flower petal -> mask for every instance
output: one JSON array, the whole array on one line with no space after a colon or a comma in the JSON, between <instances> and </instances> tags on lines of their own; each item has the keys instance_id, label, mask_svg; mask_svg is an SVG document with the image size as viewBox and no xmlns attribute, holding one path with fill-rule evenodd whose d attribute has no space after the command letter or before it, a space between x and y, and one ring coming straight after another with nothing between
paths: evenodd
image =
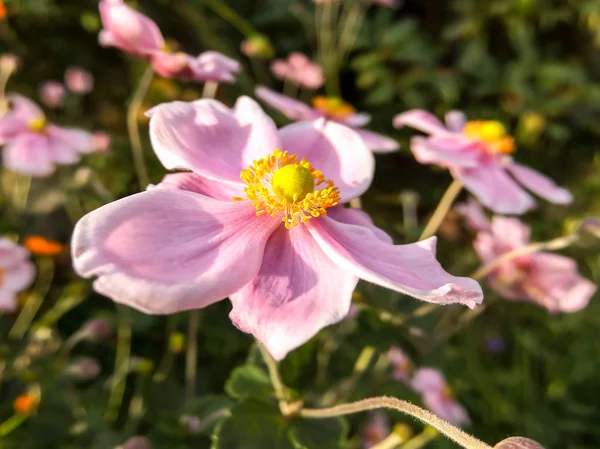
<instances>
[{"instance_id":1,"label":"flower petal","mask_svg":"<svg viewBox=\"0 0 600 449\"><path fill-rule=\"evenodd\" d=\"M457 133L462 133L463 129L467 122L467 119L465 115L462 111L453 110L446 113L445 118L445 123L447 128L451 131Z\"/></svg>"},{"instance_id":2,"label":"flower petal","mask_svg":"<svg viewBox=\"0 0 600 449\"><path fill-rule=\"evenodd\" d=\"M216 199L226 201L230 201L234 196L243 198L245 195L241 186L224 183L203 177L194 173L175 173L164 176L161 182L154 186L149 186L149 189L156 188L166 188L189 191L197 193Z\"/></svg>"},{"instance_id":3,"label":"flower petal","mask_svg":"<svg viewBox=\"0 0 600 449\"><path fill-rule=\"evenodd\" d=\"M444 167L478 167L480 155L472 140L464 138L460 136L446 135L448 136L435 136L426 138L421 136L416 136L411 139L411 150L419 163L426 164L432 164Z\"/></svg>"},{"instance_id":4,"label":"flower petal","mask_svg":"<svg viewBox=\"0 0 600 449\"><path fill-rule=\"evenodd\" d=\"M235 325L244 331L254 334L276 359L283 359L288 352L306 342L325 326L335 323L345 318L349 310L352 293L358 281L357 277L337 266L328 258L313 238L305 226L301 225L286 230L282 225L272 234L266 246L262 265L256 278L230 297L233 307L230 316Z\"/></svg>"},{"instance_id":5,"label":"flower petal","mask_svg":"<svg viewBox=\"0 0 600 449\"><path fill-rule=\"evenodd\" d=\"M17 310L17 304L16 295L14 291L10 291L2 288L0 288L0 311L5 311L3 312L11 313Z\"/></svg>"},{"instance_id":6,"label":"flower petal","mask_svg":"<svg viewBox=\"0 0 600 449\"><path fill-rule=\"evenodd\" d=\"M15 292L21 291L30 285L35 276L35 267L28 259L14 264L4 269L3 278L0 284L0 288Z\"/></svg>"},{"instance_id":7,"label":"flower petal","mask_svg":"<svg viewBox=\"0 0 600 449\"><path fill-rule=\"evenodd\" d=\"M456 205L455 209L465 218L468 228L476 232L486 231L490 229L491 225L490 221L484 212L482 207L476 199L470 196L467 201Z\"/></svg>"},{"instance_id":8,"label":"flower petal","mask_svg":"<svg viewBox=\"0 0 600 449\"><path fill-rule=\"evenodd\" d=\"M470 418L465 408L454 400L446 397L443 392L427 392L422 395L422 399L425 406L431 411L454 426L462 427L471 423Z\"/></svg>"},{"instance_id":9,"label":"flower petal","mask_svg":"<svg viewBox=\"0 0 600 449\"><path fill-rule=\"evenodd\" d=\"M510 178L500 166L493 162L491 163L485 163L475 168L456 168L452 170L453 176L463 183L464 187L468 190L486 207L497 213L504 214L522 214L535 206L533 198L522 189L519 186L514 180Z\"/></svg>"},{"instance_id":10,"label":"flower petal","mask_svg":"<svg viewBox=\"0 0 600 449\"><path fill-rule=\"evenodd\" d=\"M33 133L23 133L9 141L2 151L3 163L5 167L13 171L21 173L29 174L33 176L47 176L51 174L56 170L54 164L51 160L51 152L53 151L49 145L48 139L44 136Z\"/></svg>"},{"instance_id":11,"label":"flower petal","mask_svg":"<svg viewBox=\"0 0 600 449\"><path fill-rule=\"evenodd\" d=\"M551 179L532 169L518 163L512 162L507 165L507 169L510 173L519 183L539 196L555 204L570 204L573 200L573 196L567 189L557 186Z\"/></svg>"},{"instance_id":12,"label":"flower petal","mask_svg":"<svg viewBox=\"0 0 600 449\"><path fill-rule=\"evenodd\" d=\"M53 140L60 142L61 145L67 146L80 153L88 153L94 151L95 147L94 142L94 138L92 134L80 129L74 128L65 128L54 125L48 125L46 131L48 135L52 137Z\"/></svg>"},{"instance_id":13,"label":"flower petal","mask_svg":"<svg viewBox=\"0 0 600 449\"><path fill-rule=\"evenodd\" d=\"M323 116L323 115L304 103L298 100L276 92L263 86L256 87L255 93L257 97L292 120L298 121L309 120L313 120Z\"/></svg>"},{"instance_id":14,"label":"flower petal","mask_svg":"<svg viewBox=\"0 0 600 449\"><path fill-rule=\"evenodd\" d=\"M371 120L371 115L367 113L359 112L357 113L351 114L339 120L339 122L353 128L357 128L362 127L368 124Z\"/></svg>"},{"instance_id":15,"label":"flower petal","mask_svg":"<svg viewBox=\"0 0 600 449\"><path fill-rule=\"evenodd\" d=\"M461 303L473 309L483 298L482 289L477 282L469 278L455 277L444 271L435 257L435 238L408 245L393 245L382 241L369 228L337 222L332 218L325 216L315 220L310 220L306 225L321 247L330 258L342 268L351 272L365 280L402 293L410 295L428 302L443 304Z\"/></svg>"},{"instance_id":16,"label":"flower petal","mask_svg":"<svg viewBox=\"0 0 600 449\"><path fill-rule=\"evenodd\" d=\"M442 122L434 115L425 110L413 109L397 115L394 117L393 122L394 127L399 128L406 126L414 128L428 134L434 135L439 134L444 135L450 133L444 126Z\"/></svg>"},{"instance_id":17,"label":"flower petal","mask_svg":"<svg viewBox=\"0 0 600 449\"><path fill-rule=\"evenodd\" d=\"M160 105L150 111L150 135L154 151L167 169L186 168L208 178L241 185L240 172L254 160L265 156L280 146L275 125L253 100L247 97L240 97L233 111L216 100L201 100L189 103L183 102L173 102Z\"/></svg>"},{"instance_id":18,"label":"flower petal","mask_svg":"<svg viewBox=\"0 0 600 449\"><path fill-rule=\"evenodd\" d=\"M336 206L336 207L329 209L327 215L337 221L348 224L352 224L368 228L381 240L384 242L392 244L394 240L388 234L373 224L373 222L369 215L361 209L347 208L340 206Z\"/></svg>"},{"instance_id":19,"label":"flower petal","mask_svg":"<svg viewBox=\"0 0 600 449\"><path fill-rule=\"evenodd\" d=\"M522 247L529 243L531 233L530 228L518 219L511 217L504 217L496 216L492 218L491 228L491 232L498 244L509 250L510 250Z\"/></svg>"},{"instance_id":20,"label":"flower petal","mask_svg":"<svg viewBox=\"0 0 600 449\"><path fill-rule=\"evenodd\" d=\"M367 190L372 181L374 173L374 157L355 130L343 125L322 119L316 121L295 123L280 129L280 136L283 148L291 153L297 154L300 158L305 157L316 169L321 170L325 177L332 179L339 189L343 202L359 196Z\"/></svg>"},{"instance_id":21,"label":"flower petal","mask_svg":"<svg viewBox=\"0 0 600 449\"><path fill-rule=\"evenodd\" d=\"M391 138L377 133L362 129L354 129L359 134L366 146L376 153L387 153L399 150L399 145L397 141Z\"/></svg>"},{"instance_id":22,"label":"flower petal","mask_svg":"<svg viewBox=\"0 0 600 449\"><path fill-rule=\"evenodd\" d=\"M154 189L113 202L84 216L75 227L72 245L73 262L76 272L84 277L99 276L94 285L97 291L115 300L147 313L170 313L203 307L228 296L253 279L259 270L266 241L279 222L269 216L257 217L254 208L247 202L224 202L186 191L166 189Z\"/></svg>"}]
</instances>

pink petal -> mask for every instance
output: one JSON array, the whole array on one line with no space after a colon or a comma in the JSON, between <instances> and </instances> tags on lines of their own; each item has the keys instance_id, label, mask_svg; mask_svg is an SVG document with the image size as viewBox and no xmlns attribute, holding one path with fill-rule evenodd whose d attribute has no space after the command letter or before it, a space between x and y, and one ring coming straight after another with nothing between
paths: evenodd
<instances>
[{"instance_id":1,"label":"pink petal","mask_svg":"<svg viewBox=\"0 0 600 449\"><path fill-rule=\"evenodd\" d=\"M157 73L161 76L168 78L179 77L188 67L189 62L192 58L188 55L183 53L171 53L160 50L152 53L151 56L151 63L154 70Z\"/></svg>"},{"instance_id":2,"label":"pink petal","mask_svg":"<svg viewBox=\"0 0 600 449\"><path fill-rule=\"evenodd\" d=\"M145 56L154 51L163 49L164 43L164 39L157 25L153 20L129 7L121 0L102 0L99 5L100 14L105 33L101 35L100 41L106 45L112 45L137 56Z\"/></svg>"},{"instance_id":3,"label":"pink petal","mask_svg":"<svg viewBox=\"0 0 600 449\"><path fill-rule=\"evenodd\" d=\"M343 118L344 119L338 120L342 123L353 128L357 128L362 127L368 124L371 120L371 115L367 113L355 113Z\"/></svg>"},{"instance_id":4,"label":"pink petal","mask_svg":"<svg viewBox=\"0 0 600 449\"><path fill-rule=\"evenodd\" d=\"M414 374L411 383L412 388L418 393L437 392L444 390L448 385L444 376L440 371L433 368L424 367L417 370Z\"/></svg>"},{"instance_id":5,"label":"pink petal","mask_svg":"<svg viewBox=\"0 0 600 449\"><path fill-rule=\"evenodd\" d=\"M231 83L235 82L235 74L241 71L241 65L235 60L215 51L207 51L190 60L190 68L196 80L203 81L210 81L222 83Z\"/></svg>"},{"instance_id":6,"label":"pink petal","mask_svg":"<svg viewBox=\"0 0 600 449\"><path fill-rule=\"evenodd\" d=\"M35 176L47 176L51 174L55 171L55 166L51 159L51 154L52 150L46 136L35 133L26 132L9 141L3 150L2 154L4 167L16 172L28 174Z\"/></svg>"},{"instance_id":7,"label":"pink petal","mask_svg":"<svg viewBox=\"0 0 600 449\"><path fill-rule=\"evenodd\" d=\"M296 155L300 158L305 157L316 169L321 170L325 177L333 180L335 184L340 190L343 203L359 196L367 190L371 183L374 172L374 158L372 152L367 148L358 134L352 128L323 119L311 122L301 122L288 125L280 130L280 136L283 148Z\"/></svg>"},{"instance_id":8,"label":"pink petal","mask_svg":"<svg viewBox=\"0 0 600 449\"><path fill-rule=\"evenodd\" d=\"M470 424L470 419L466 410L460 404L453 400L448 398L443 393L430 392L422 394L422 399L425 406L432 412L453 425L460 427Z\"/></svg>"},{"instance_id":9,"label":"pink petal","mask_svg":"<svg viewBox=\"0 0 600 449\"><path fill-rule=\"evenodd\" d=\"M53 139L73 149L78 152L84 153L88 153L94 150L94 138L92 134L83 130L75 128L66 128L53 125L48 125L46 128L46 133Z\"/></svg>"},{"instance_id":10,"label":"pink petal","mask_svg":"<svg viewBox=\"0 0 600 449\"><path fill-rule=\"evenodd\" d=\"M28 260L24 260L19 262L14 263L7 267L3 267L3 277L0 289L15 292L21 291L28 287L32 282L35 276L35 266Z\"/></svg>"},{"instance_id":11,"label":"pink petal","mask_svg":"<svg viewBox=\"0 0 600 449\"><path fill-rule=\"evenodd\" d=\"M153 186L149 186L149 188L166 188L189 191L197 193L216 199L224 201L230 201L234 196L244 198L245 194L241 186L223 183L203 177L194 173L177 173L165 175L159 185Z\"/></svg>"},{"instance_id":12,"label":"pink petal","mask_svg":"<svg viewBox=\"0 0 600 449\"><path fill-rule=\"evenodd\" d=\"M265 87L257 87L255 93L257 97L292 120L300 121L305 120L312 120L323 116L323 115L306 104L300 101L276 92Z\"/></svg>"},{"instance_id":13,"label":"pink petal","mask_svg":"<svg viewBox=\"0 0 600 449\"><path fill-rule=\"evenodd\" d=\"M551 179L532 169L518 163L512 162L507 165L507 169L510 173L519 183L539 196L553 203L560 204L570 204L573 200L572 194L567 190L556 185Z\"/></svg>"},{"instance_id":14,"label":"pink petal","mask_svg":"<svg viewBox=\"0 0 600 449\"><path fill-rule=\"evenodd\" d=\"M29 252L23 247L16 244L10 240L4 237L0 237L0 267L7 267L25 260L29 258Z\"/></svg>"},{"instance_id":15,"label":"pink petal","mask_svg":"<svg viewBox=\"0 0 600 449\"><path fill-rule=\"evenodd\" d=\"M490 221L483 211L483 209L477 200L470 196L467 201L456 205L455 208L466 220L468 228L475 232L486 231L490 229L491 225Z\"/></svg>"},{"instance_id":16,"label":"pink petal","mask_svg":"<svg viewBox=\"0 0 600 449\"><path fill-rule=\"evenodd\" d=\"M305 343L324 327L344 319L349 311L352 293L358 281L357 277L335 265L317 244L305 226L301 225L287 230L281 225L271 236L266 246L262 265L259 273L254 280L230 297L233 307L230 317L236 326L246 332L254 334L276 359L281 360L290 351Z\"/></svg>"},{"instance_id":17,"label":"pink petal","mask_svg":"<svg viewBox=\"0 0 600 449\"><path fill-rule=\"evenodd\" d=\"M423 164L433 164L442 167L477 167L480 163L480 153L476 145L472 141L461 136L455 136L451 135L441 136L439 135L427 138L420 136L413 137L411 140L411 150L418 161Z\"/></svg>"},{"instance_id":18,"label":"pink petal","mask_svg":"<svg viewBox=\"0 0 600 449\"><path fill-rule=\"evenodd\" d=\"M254 101L247 97L240 97L233 111L216 100L200 100L192 103L180 102L165 103L150 110L150 135L154 151L167 169L186 168L208 178L241 185L240 174L254 160L265 156L281 146L274 123L260 108Z\"/></svg>"},{"instance_id":19,"label":"pink petal","mask_svg":"<svg viewBox=\"0 0 600 449\"><path fill-rule=\"evenodd\" d=\"M522 214L535 206L533 198L517 185L496 162L487 162L475 168L457 168L452 171L454 177L463 183L464 187L468 190L486 207L497 213L504 214Z\"/></svg>"},{"instance_id":20,"label":"pink petal","mask_svg":"<svg viewBox=\"0 0 600 449\"><path fill-rule=\"evenodd\" d=\"M358 209L348 208L341 206L336 206L336 207L329 209L327 215L338 222L357 225L370 229L381 241L392 244L394 240L388 234L373 224L373 222L368 214L362 210Z\"/></svg>"},{"instance_id":21,"label":"pink petal","mask_svg":"<svg viewBox=\"0 0 600 449\"><path fill-rule=\"evenodd\" d=\"M517 218L496 216L492 218L491 229L492 233L496 241L507 249L514 249L522 247L529 243L530 235L531 232L529 227L519 220Z\"/></svg>"},{"instance_id":22,"label":"pink petal","mask_svg":"<svg viewBox=\"0 0 600 449\"><path fill-rule=\"evenodd\" d=\"M357 134L359 134L366 146L376 153L387 153L399 150L399 145L397 141L393 139L377 133L362 129L356 129Z\"/></svg>"},{"instance_id":23,"label":"pink petal","mask_svg":"<svg viewBox=\"0 0 600 449\"><path fill-rule=\"evenodd\" d=\"M11 313L17 310L17 300L15 292L7 290L0 288L0 311L5 311L3 312Z\"/></svg>"},{"instance_id":24,"label":"pink petal","mask_svg":"<svg viewBox=\"0 0 600 449\"><path fill-rule=\"evenodd\" d=\"M462 133L463 129L467 122L467 119L465 115L462 111L453 110L446 113L445 118L445 122L446 126L450 131L458 133Z\"/></svg>"},{"instance_id":25,"label":"pink petal","mask_svg":"<svg viewBox=\"0 0 600 449\"><path fill-rule=\"evenodd\" d=\"M25 123L28 124L33 121L43 119L45 116L42 110L31 100L19 94L9 94L8 98L10 101L12 108L10 113L17 117Z\"/></svg>"},{"instance_id":26,"label":"pink petal","mask_svg":"<svg viewBox=\"0 0 600 449\"><path fill-rule=\"evenodd\" d=\"M154 189L113 202L84 216L75 227L72 244L73 261L76 272L83 277L99 276L93 285L97 291L115 300L147 313L163 314L204 307L233 293L253 279L258 273L267 239L280 222L268 216L256 217L254 208L247 202L223 202L187 191L167 189Z\"/></svg>"},{"instance_id":27,"label":"pink petal","mask_svg":"<svg viewBox=\"0 0 600 449\"><path fill-rule=\"evenodd\" d=\"M442 122L434 115L424 110L414 109L397 115L394 117L393 122L394 127L399 128L405 126L411 127L419 130L425 133L433 135L439 134L444 135L449 134L449 132L444 126Z\"/></svg>"},{"instance_id":28,"label":"pink petal","mask_svg":"<svg viewBox=\"0 0 600 449\"><path fill-rule=\"evenodd\" d=\"M306 225L319 244L330 258L342 268L369 282L430 302L441 304L461 303L473 308L482 301L483 296L480 285L472 279L453 276L444 271L435 257L435 238L408 245L393 245L382 241L369 228L337 222L332 218L326 216L309 221Z\"/></svg>"}]
</instances>

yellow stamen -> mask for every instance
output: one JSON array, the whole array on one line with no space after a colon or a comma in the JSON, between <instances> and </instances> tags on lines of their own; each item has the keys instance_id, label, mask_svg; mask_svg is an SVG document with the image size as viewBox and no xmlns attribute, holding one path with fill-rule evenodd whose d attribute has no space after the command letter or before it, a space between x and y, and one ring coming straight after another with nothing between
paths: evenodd
<instances>
[{"instance_id":1,"label":"yellow stamen","mask_svg":"<svg viewBox=\"0 0 600 449\"><path fill-rule=\"evenodd\" d=\"M312 218L325 215L327 208L337 205L340 200L339 189L333 185L333 181L324 178L323 174L318 170L314 169L306 159L298 160L296 155L289 155L287 151L283 152L278 149L264 158L254 161L251 166L242 171L240 177L248 186L244 189L246 196L256 208L256 215L270 214L273 218L282 215L282 221L288 229L300 223L304 223ZM240 201L240 197L234 197L233 200ZM323 186L318 190L314 190L316 186Z\"/></svg>"},{"instance_id":2,"label":"yellow stamen","mask_svg":"<svg viewBox=\"0 0 600 449\"><path fill-rule=\"evenodd\" d=\"M509 136L506 129L503 124L497 121L470 121L465 126L462 133L468 137L482 141L492 153L509 154L515 151L515 143L513 138Z\"/></svg>"},{"instance_id":3,"label":"yellow stamen","mask_svg":"<svg viewBox=\"0 0 600 449\"><path fill-rule=\"evenodd\" d=\"M318 96L312 99L312 103L315 108L325 114L334 118L344 118L355 113L355 109L350 105L344 102L341 98L337 97L330 97Z\"/></svg>"},{"instance_id":4,"label":"yellow stamen","mask_svg":"<svg viewBox=\"0 0 600 449\"><path fill-rule=\"evenodd\" d=\"M442 396L448 400L453 400L454 398L454 393L450 387L446 385L442 391Z\"/></svg>"},{"instance_id":5,"label":"yellow stamen","mask_svg":"<svg viewBox=\"0 0 600 449\"><path fill-rule=\"evenodd\" d=\"M36 132L42 132L44 129L46 125L46 119L44 117L33 120L29 124L29 129Z\"/></svg>"}]
</instances>

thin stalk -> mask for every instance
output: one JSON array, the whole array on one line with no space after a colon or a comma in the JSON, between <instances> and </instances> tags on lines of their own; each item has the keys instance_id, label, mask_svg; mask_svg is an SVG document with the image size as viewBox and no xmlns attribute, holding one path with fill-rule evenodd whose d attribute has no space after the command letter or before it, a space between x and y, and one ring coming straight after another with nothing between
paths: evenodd
<instances>
[{"instance_id":1,"label":"thin stalk","mask_svg":"<svg viewBox=\"0 0 600 449\"><path fill-rule=\"evenodd\" d=\"M250 23L224 2L220 0L204 0L204 3L220 17L238 30L242 34L246 37L248 37L259 34L254 27Z\"/></svg>"},{"instance_id":2,"label":"thin stalk","mask_svg":"<svg viewBox=\"0 0 600 449\"><path fill-rule=\"evenodd\" d=\"M197 363L197 343L200 315L198 310L194 310L190 312L189 316L188 339L186 353L186 366L185 370L186 386L186 392L189 397L193 397L195 394L196 381Z\"/></svg>"},{"instance_id":3,"label":"thin stalk","mask_svg":"<svg viewBox=\"0 0 600 449\"><path fill-rule=\"evenodd\" d=\"M454 180L447 189L426 226L419 239L419 241L426 239L434 235L443 221L462 189L462 185L459 180Z\"/></svg>"},{"instance_id":4,"label":"thin stalk","mask_svg":"<svg viewBox=\"0 0 600 449\"><path fill-rule=\"evenodd\" d=\"M569 246L579 239L579 235L573 233L572 235L564 236L544 242L534 243L511 251L503 254L497 258L480 268L470 275L471 278L478 280L482 279L500 265L507 262L512 259L525 255L541 251L550 250L556 250L565 248Z\"/></svg>"},{"instance_id":5,"label":"thin stalk","mask_svg":"<svg viewBox=\"0 0 600 449\"><path fill-rule=\"evenodd\" d=\"M394 449L405 441L401 436L395 433L392 433L386 437L386 438L375 445L370 447L372 449Z\"/></svg>"},{"instance_id":6,"label":"thin stalk","mask_svg":"<svg viewBox=\"0 0 600 449\"><path fill-rule=\"evenodd\" d=\"M43 315L34 325L34 329L41 327L51 327L65 314L80 304L85 299L85 295L83 294L69 295L59 299L56 304Z\"/></svg>"},{"instance_id":7,"label":"thin stalk","mask_svg":"<svg viewBox=\"0 0 600 449\"><path fill-rule=\"evenodd\" d=\"M352 3L348 8L347 13L344 18L345 20L340 23L341 30L340 34L338 55L339 59L339 65L341 66L346 57L351 51L354 46L366 14L366 10L359 1Z\"/></svg>"},{"instance_id":8,"label":"thin stalk","mask_svg":"<svg viewBox=\"0 0 600 449\"><path fill-rule=\"evenodd\" d=\"M11 75L14 71L14 67L9 67L0 71L0 116L8 108L6 102L7 102L6 97L6 88Z\"/></svg>"},{"instance_id":9,"label":"thin stalk","mask_svg":"<svg viewBox=\"0 0 600 449\"><path fill-rule=\"evenodd\" d=\"M20 176L15 173L15 189L13 189L14 195L13 202L16 208L20 210L25 210L27 205L28 200L30 191L32 178L30 175L26 175Z\"/></svg>"},{"instance_id":10,"label":"thin stalk","mask_svg":"<svg viewBox=\"0 0 600 449\"><path fill-rule=\"evenodd\" d=\"M138 120L138 113L149 88L154 75L152 66L148 65L143 74L134 93L127 112L127 124L129 136L132 147L132 152L135 169L141 191L144 190L149 183L149 179L148 175L139 131Z\"/></svg>"},{"instance_id":11,"label":"thin stalk","mask_svg":"<svg viewBox=\"0 0 600 449\"><path fill-rule=\"evenodd\" d=\"M257 342L258 347L260 351L268 370L269 375L277 398L279 402L279 407L282 415L287 416L290 414L290 406L286 400L285 387L279 373L277 363L263 345Z\"/></svg>"},{"instance_id":12,"label":"thin stalk","mask_svg":"<svg viewBox=\"0 0 600 449\"><path fill-rule=\"evenodd\" d=\"M212 99L216 97L217 89L218 91L219 84L218 82L208 81L206 81L203 88L202 98L208 98Z\"/></svg>"},{"instance_id":13,"label":"thin stalk","mask_svg":"<svg viewBox=\"0 0 600 449\"><path fill-rule=\"evenodd\" d=\"M26 421L31 415L31 412L26 414L15 414L0 424L0 438L4 438L6 436Z\"/></svg>"},{"instance_id":14,"label":"thin stalk","mask_svg":"<svg viewBox=\"0 0 600 449\"><path fill-rule=\"evenodd\" d=\"M285 95L292 98L296 98L298 94L299 88L299 86L290 80L286 77L284 81L282 92Z\"/></svg>"},{"instance_id":15,"label":"thin stalk","mask_svg":"<svg viewBox=\"0 0 600 449\"><path fill-rule=\"evenodd\" d=\"M339 68L336 53L336 47L335 32L340 2L336 1L329 1L324 4L322 13L320 18L322 22L315 24L319 29L321 36L320 40L321 44L321 63L325 72L325 85L326 91L329 96L340 96L339 75Z\"/></svg>"},{"instance_id":16,"label":"thin stalk","mask_svg":"<svg viewBox=\"0 0 600 449\"><path fill-rule=\"evenodd\" d=\"M177 315L172 315L167 318L167 342L165 350L157 369L153 377L153 381L157 383L164 381L168 376L172 368L173 363L176 355L171 349L170 340L172 335L176 328L177 323L179 316Z\"/></svg>"},{"instance_id":17,"label":"thin stalk","mask_svg":"<svg viewBox=\"0 0 600 449\"><path fill-rule=\"evenodd\" d=\"M126 385L127 375L130 363L131 341L131 329L129 313L128 309L124 306L118 304L117 309L118 319L117 340L117 344L114 373L113 375L105 419L109 421L116 421L122 403Z\"/></svg>"},{"instance_id":18,"label":"thin stalk","mask_svg":"<svg viewBox=\"0 0 600 449\"><path fill-rule=\"evenodd\" d=\"M305 418L323 419L352 414L375 409L384 408L396 410L408 415L433 427L438 431L462 447L468 449L492 449L490 446L460 429L455 427L449 423L430 412L406 401L391 397L382 396L362 400L329 408L319 409L310 409L304 408L299 411L299 415Z\"/></svg>"},{"instance_id":19,"label":"thin stalk","mask_svg":"<svg viewBox=\"0 0 600 449\"><path fill-rule=\"evenodd\" d=\"M400 449L419 449L423 447L438 436L438 432L430 428L426 428L423 432L407 441Z\"/></svg>"}]
</instances>

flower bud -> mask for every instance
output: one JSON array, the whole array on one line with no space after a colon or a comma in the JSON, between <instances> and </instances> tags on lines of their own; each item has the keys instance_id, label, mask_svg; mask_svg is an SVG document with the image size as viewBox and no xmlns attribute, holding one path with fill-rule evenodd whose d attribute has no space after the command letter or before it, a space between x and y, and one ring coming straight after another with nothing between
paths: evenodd
<instances>
[{"instance_id":1,"label":"flower bud","mask_svg":"<svg viewBox=\"0 0 600 449\"><path fill-rule=\"evenodd\" d=\"M138 357L133 357L131 361L130 370L140 375L149 375L154 369L154 362L149 359Z\"/></svg>"},{"instance_id":2,"label":"flower bud","mask_svg":"<svg viewBox=\"0 0 600 449\"><path fill-rule=\"evenodd\" d=\"M94 78L92 74L85 70L81 68L77 67L69 67L65 73L65 83L68 89L73 92L77 94L86 94L92 91L94 86Z\"/></svg>"},{"instance_id":3,"label":"flower bud","mask_svg":"<svg viewBox=\"0 0 600 449\"><path fill-rule=\"evenodd\" d=\"M63 106L66 93L64 86L60 82L54 81L47 81L41 84L39 94L42 101L47 107L55 109Z\"/></svg>"},{"instance_id":4,"label":"flower bud","mask_svg":"<svg viewBox=\"0 0 600 449\"><path fill-rule=\"evenodd\" d=\"M95 378L101 373L101 368L98 362L94 358L88 357L83 357L76 362L69 365L65 370L65 374L71 378L78 381L87 381Z\"/></svg>"},{"instance_id":5,"label":"flower bud","mask_svg":"<svg viewBox=\"0 0 600 449\"><path fill-rule=\"evenodd\" d=\"M254 35L241 42L240 48L241 52L246 55L250 57L259 57L269 59L274 56L274 50L272 45L267 37L262 35Z\"/></svg>"},{"instance_id":6,"label":"flower bud","mask_svg":"<svg viewBox=\"0 0 600 449\"><path fill-rule=\"evenodd\" d=\"M521 437L511 437L504 440L495 445L493 449L544 449L544 447L538 443L530 439Z\"/></svg>"},{"instance_id":7,"label":"flower bud","mask_svg":"<svg viewBox=\"0 0 600 449\"><path fill-rule=\"evenodd\" d=\"M82 326L81 331L83 335L83 339L90 341L100 341L107 340L113 333L113 326L111 322L107 319L98 317L99 318L93 318L89 320Z\"/></svg>"},{"instance_id":8,"label":"flower bud","mask_svg":"<svg viewBox=\"0 0 600 449\"><path fill-rule=\"evenodd\" d=\"M198 434L201 429L202 424L200 419L196 416L188 415L182 415L180 419L181 424L186 427L188 432L191 434Z\"/></svg>"},{"instance_id":9,"label":"flower bud","mask_svg":"<svg viewBox=\"0 0 600 449\"><path fill-rule=\"evenodd\" d=\"M185 337L182 333L178 332L172 332L169 338L169 351L176 353L181 353L185 346Z\"/></svg>"},{"instance_id":10,"label":"flower bud","mask_svg":"<svg viewBox=\"0 0 600 449\"><path fill-rule=\"evenodd\" d=\"M152 449L152 446L150 442L146 437L140 436L135 436L128 439L119 449Z\"/></svg>"}]
</instances>

